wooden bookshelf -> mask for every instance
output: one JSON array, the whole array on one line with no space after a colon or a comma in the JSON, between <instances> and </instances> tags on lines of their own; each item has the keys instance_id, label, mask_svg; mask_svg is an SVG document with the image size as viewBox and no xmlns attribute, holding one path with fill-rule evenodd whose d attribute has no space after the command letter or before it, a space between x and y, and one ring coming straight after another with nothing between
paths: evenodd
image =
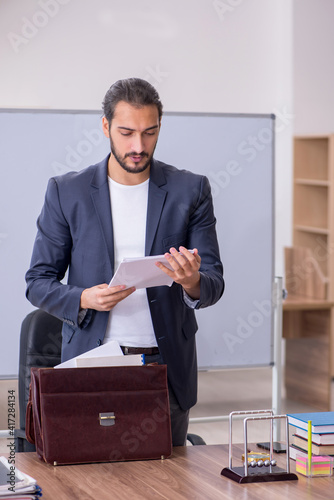
<instances>
[{"instance_id":1,"label":"wooden bookshelf","mask_svg":"<svg viewBox=\"0 0 334 500\"><path fill-rule=\"evenodd\" d=\"M285 250L285 277L288 296L283 305L283 336L286 340L286 389L288 398L296 399L317 407L322 410L329 410L331 405L331 381L334 376L334 163L334 134L318 136L302 136L294 138L293 219L293 247Z\"/></svg>"}]
</instances>

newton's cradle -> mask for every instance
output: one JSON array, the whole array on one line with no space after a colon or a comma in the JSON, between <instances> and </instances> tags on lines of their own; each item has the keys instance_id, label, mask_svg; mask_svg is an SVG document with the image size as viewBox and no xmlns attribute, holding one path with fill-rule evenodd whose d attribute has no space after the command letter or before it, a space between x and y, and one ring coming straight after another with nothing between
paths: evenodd
<instances>
[{"instance_id":1,"label":"newton's cradle","mask_svg":"<svg viewBox=\"0 0 334 500\"><path fill-rule=\"evenodd\" d=\"M229 467L224 468L221 472L222 475L231 479L239 483L265 482L274 481L298 480L297 475L290 472L289 453L289 438L288 417L285 415L274 415L272 410L259 410L257 411L243 411L231 412L229 416ZM262 454L250 453L248 450L247 425L249 421L261 421L264 420L270 420L269 458L263 459ZM244 418L244 452L243 456L244 466L233 467L232 462L232 422L233 416L239 416L241 415L252 415ZM277 462L273 456L273 425L275 420L285 420L286 462L286 470L277 466Z\"/></svg>"}]
</instances>

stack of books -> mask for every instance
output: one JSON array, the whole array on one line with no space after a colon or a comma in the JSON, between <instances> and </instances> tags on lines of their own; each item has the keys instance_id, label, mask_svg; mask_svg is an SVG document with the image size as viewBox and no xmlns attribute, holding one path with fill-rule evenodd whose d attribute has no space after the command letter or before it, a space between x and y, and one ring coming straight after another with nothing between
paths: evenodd
<instances>
[{"instance_id":1,"label":"stack of books","mask_svg":"<svg viewBox=\"0 0 334 500\"><path fill-rule=\"evenodd\" d=\"M289 446L290 458L296 460L296 455L307 456L308 454L308 421L312 421L312 433L311 437L312 441L312 455L319 456L334 456L334 412L316 412L314 413L308 413L288 414L289 425L294 428L290 448Z\"/></svg>"},{"instance_id":2,"label":"stack of books","mask_svg":"<svg viewBox=\"0 0 334 500\"><path fill-rule=\"evenodd\" d=\"M0 499L3 500L39 500L42 495L42 490L37 484L35 479L20 471L12 464L12 460L9 462L6 458L1 456L0 459Z\"/></svg>"}]
</instances>

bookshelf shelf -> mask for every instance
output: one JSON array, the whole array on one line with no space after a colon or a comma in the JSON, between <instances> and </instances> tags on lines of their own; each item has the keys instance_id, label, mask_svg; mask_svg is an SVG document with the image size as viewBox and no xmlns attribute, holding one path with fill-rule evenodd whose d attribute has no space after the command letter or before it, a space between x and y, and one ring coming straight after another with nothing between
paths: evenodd
<instances>
[{"instance_id":1,"label":"bookshelf shelf","mask_svg":"<svg viewBox=\"0 0 334 500\"><path fill-rule=\"evenodd\" d=\"M330 187L330 184L328 180L317 180L311 179L299 178L294 181L296 185L316 186L325 187Z\"/></svg>"},{"instance_id":2,"label":"bookshelf shelf","mask_svg":"<svg viewBox=\"0 0 334 500\"><path fill-rule=\"evenodd\" d=\"M289 295L283 306L283 335L286 339L286 389L288 398L297 399L325 411L330 409L331 393L330 395L331 380L334 375L334 163L334 134L318 136L302 136L294 138L293 219L293 249L286 249L286 287Z\"/></svg>"},{"instance_id":3,"label":"bookshelf shelf","mask_svg":"<svg viewBox=\"0 0 334 500\"><path fill-rule=\"evenodd\" d=\"M300 231L312 233L317 234L329 235L329 231L327 228L323 227L308 226L296 224L294 227L295 231Z\"/></svg>"}]
</instances>

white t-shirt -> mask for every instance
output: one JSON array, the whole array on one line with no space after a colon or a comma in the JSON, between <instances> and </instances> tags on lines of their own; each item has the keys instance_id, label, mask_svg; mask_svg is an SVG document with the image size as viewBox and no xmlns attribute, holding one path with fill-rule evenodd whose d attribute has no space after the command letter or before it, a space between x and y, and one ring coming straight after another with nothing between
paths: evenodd
<instances>
[{"instance_id":1,"label":"white t-shirt","mask_svg":"<svg viewBox=\"0 0 334 500\"><path fill-rule=\"evenodd\" d=\"M125 185L117 183L108 177L113 227L115 266L115 271L123 258L140 257L145 256L146 221L149 180L137 185ZM117 340L121 346L148 347L157 346L147 298L146 289L141 289L136 291L119 303L110 311L108 325L103 343L113 340Z\"/></svg>"}]
</instances>

